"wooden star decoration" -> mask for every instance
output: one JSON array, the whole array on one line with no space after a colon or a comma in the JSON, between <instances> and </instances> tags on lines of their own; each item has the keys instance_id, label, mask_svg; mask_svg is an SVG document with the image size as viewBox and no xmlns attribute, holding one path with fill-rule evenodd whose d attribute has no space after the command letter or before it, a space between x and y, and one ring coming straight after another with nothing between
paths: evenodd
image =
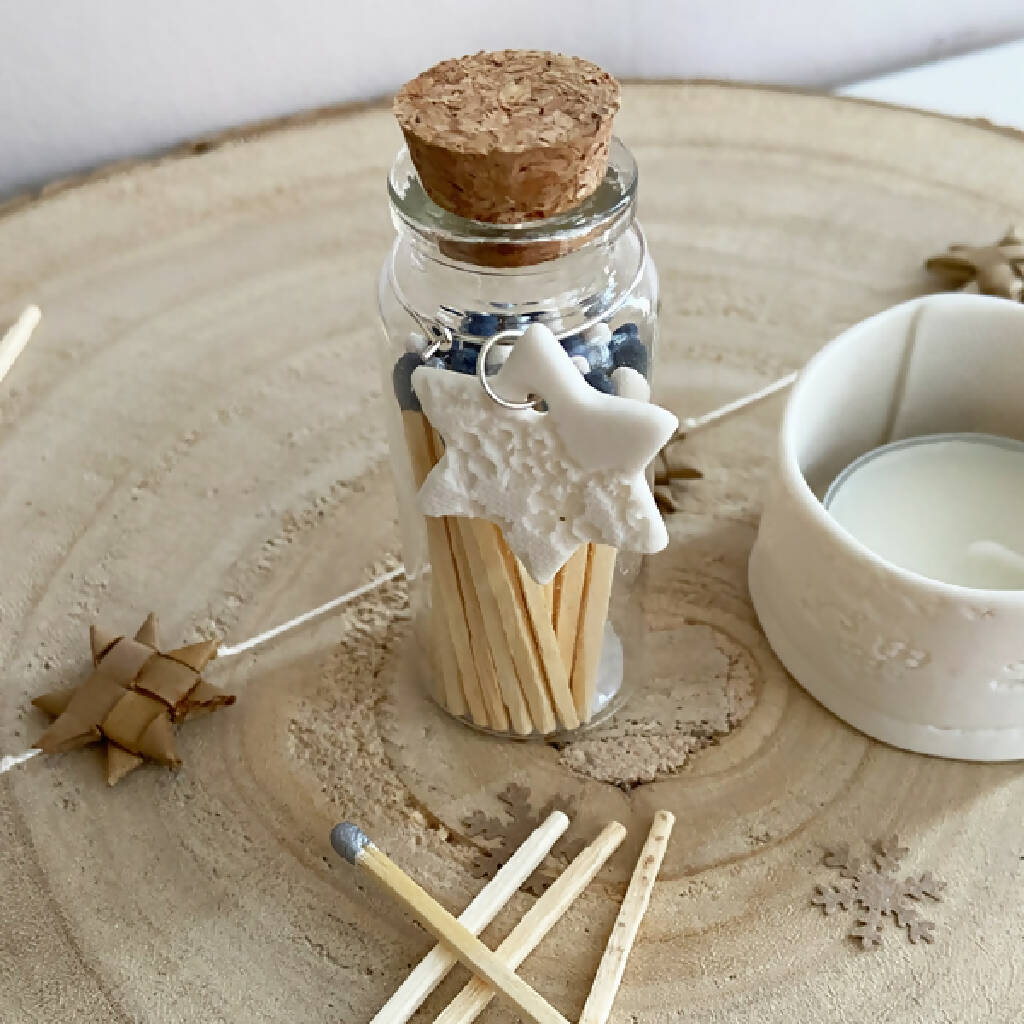
<instances>
[{"instance_id":1,"label":"wooden star decoration","mask_svg":"<svg viewBox=\"0 0 1024 1024\"><path fill-rule=\"evenodd\" d=\"M217 644L211 639L166 652L159 651L157 616L151 613L133 638L108 634L93 626L89 631L94 670L80 687L50 692L34 699L32 703L55 719L34 745L48 753L66 752L96 742L106 742L108 784L113 786L147 758L174 768L180 765L175 746L174 725L199 712L213 711L235 702L236 697L204 681L200 673L216 654Z\"/></svg>"},{"instance_id":2,"label":"wooden star decoration","mask_svg":"<svg viewBox=\"0 0 1024 1024\"><path fill-rule=\"evenodd\" d=\"M1012 226L999 241L989 246L976 247L958 244L950 246L945 253L931 257L924 265L927 269L943 279L950 288L961 288L974 284L980 293L1020 301L1024 298L1024 244Z\"/></svg>"},{"instance_id":3,"label":"wooden star decoration","mask_svg":"<svg viewBox=\"0 0 1024 1024\"><path fill-rule=\"evenodd\" d=\"M495 393L507 401L522 403L538 395L545 408L505 408L486 393L477 377L426 366L415 369L411 382L425 415L445 441L444 455L425 480L419 495L419 509L427 516L459 516L490 520L500 527L509 546L536 582L548 583L582 543L592 542L646 554L662 550L668 543L667 531L644 474L647 466L677 428L679 422L670 412L652 403L601 393L586 382L549 328L535 323L517 339L507 360L489 382Z\"/></svg>"}]
</instances>

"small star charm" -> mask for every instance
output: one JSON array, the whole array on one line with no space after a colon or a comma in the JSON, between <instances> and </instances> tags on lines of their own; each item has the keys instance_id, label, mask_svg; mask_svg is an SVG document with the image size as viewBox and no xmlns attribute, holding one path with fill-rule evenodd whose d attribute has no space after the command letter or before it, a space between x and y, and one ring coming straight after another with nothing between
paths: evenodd
<instances>
[{"instance_id":1,"label":"small star charm","mask_svg":"<svg viewBox=\"0 0 1024 1024\"><path fill-rule=\"evenodd\" d=\"M199 675L216 653L216 641L205 641L167 652L158 651L157 619L151 613L133 639L106 634L93 626L89 632L95 670L79 688L43 694L32 703L56 719L34 745L49 753L66 752L94 742L106 741L108 785L114 785L147 758L176 768L180 763L175 747L173 724L201 711L212 711L235 702L235 697L205 682Z\"/></svg>"},{"instance_id":2,"label":"small star charm","mask_svg":"<svg viewBox=\"0 0 1024 1024\"><path fill-rule=\"evenodd\" d=\"M1024 298L1024 244L1012 226L1001 239L993 245L980 247L961 245L951 245L946 252L928 259L924 266L943 279L948 286L958 289L974 283L980 293L1020 301Z\"/></svg>"},{"instance_id":3,"label":"small star charm","mask_svg":"<svg viewBox=\"0 0 1024 1024\"><path fill-rule=\"evenodd\" d=\"M497 395L515 403L539 395L547 409L507 409L488 396L477 377L424 366L413 371L412 383L425 415L445 441L445 454L426 479L419 494L420 510L427 516L460 516L490 520L500 527L509 546L536 582L548 583L582 543L593 542L642 553L658 552L668 544L668 533L644 475L646 467L677 428L677 418L657 405L598 392L588 385L549 328L535 323L519 337L503 367L488 381Z\"/></svg>"}]
</instances>

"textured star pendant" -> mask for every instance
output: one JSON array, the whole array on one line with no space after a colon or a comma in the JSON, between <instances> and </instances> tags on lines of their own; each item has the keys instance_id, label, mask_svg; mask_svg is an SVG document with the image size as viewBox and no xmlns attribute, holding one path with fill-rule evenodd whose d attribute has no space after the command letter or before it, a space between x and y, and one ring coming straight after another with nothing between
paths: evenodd
<instances>
[{"instance_id":1,"label":"textured star pendant","mask_svg":"<svg viewBox=\"0 0 1024 1024\"><path fill-rule=\"evenodd\" d=\"M89 631L95 670L79 688L48 693L33 700L33 704L56 719L34 745L49 753L65 752L95 742L106 741L108 784L113 785L148 758L175 768L181 763L176 752L173 725L195 713L214 710L233 703L236 697L205 682L199 675L216 653L216 641L205 641L167 652L158 651L157 619L151 613L133 639L108 635L94 627Z\"/></svg>"},{"instance_id":2,"label":"textured star pendant","mask_svg":"<svg viewBox=\"0 0 1024 1024\"><path fill-rule=\"evenodd\" d=\"M549 328L535 323L518 338L505 364L489 381L496 394L508 401L522 402L535 395L543 399L547 410L505 408L487 395L477 377L425 366L416 369L411 380L425 415L445 441L445 453L424 482L419 495L420 510L427 516L460 516L490 520L500 527L508 544L536 582L548 583L582 543L594 542L625 550L652 554L668 545L667 531L643 472L678 426L677 418L657 405L601 393L587 384Z\"/></svg>"}]
</instances>

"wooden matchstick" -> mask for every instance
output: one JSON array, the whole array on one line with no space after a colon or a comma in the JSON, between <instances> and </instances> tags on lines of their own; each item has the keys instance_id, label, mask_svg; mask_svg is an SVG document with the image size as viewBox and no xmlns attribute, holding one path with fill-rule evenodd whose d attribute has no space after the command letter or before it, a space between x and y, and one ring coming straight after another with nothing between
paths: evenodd
<instances>
[{"instance_id":1,"label":"wooden matchstick","mask_svg":"<svg viewBox=\"0 0 1024 1024\"><path fill-rule=\"evenodd\" d=\"M626 836L626 830L619 822L612 822L573 861L569 866L538 900L494 952L512 969L517 968L540 942L585 888ZM492 987L478 977L471 980L436 1019L434 1024L469 1024L484 1010L496 993Z\"/></svg>"},{"instance_id":2,"label":"wooden matchstick","mask_svg":"<svg viewBox=\"0 0 1024 1024\"><path fill-rule=\"evenodd\" d=\"M558 574L557 597L554 618L554 626L563 663L567 674L572 677L580 610L585 580L588 557L588 545L582 544L570 557Z\"/></svg>"},{"instance_id":3,"label":"wooden matchstick","mask_svg":"<svg viewBox=\"0 0 1024 1024\"><path fill-rule=\"evenodd\" d=\"M569 819L561 811L554 811L528 838L467 907L457 920L475 935L480 934L539 865L568 827ZM370 1024L405 1024L436 987L458 962L458 958L447 945L439 943L417 966L373 1018Z\"/></svg>"},{"instance_id":4,"label":"wooden matchstick","mask_svg":"<svg viewBox=\"0 0 1024 1024\"><path fill-rule=\"evenodd\" d=\"M548 619L553 622L555 603L556 578L553 578L549 583L542 585L542 589L548 610Z\"/></svg>"},{"instance_id":5,"label":"wooden matchstick","mask_svg":"<svg viewBox=\"0 0 1024 1024\"><path fill-rule=\"evenodd\" d=\"M350 823L341 823L332 830L331 843L336 852L351 864L372 877L385 888L433 935L452 949L460 961L489 983L509 1005L535 1024L569 1024L565 1018L506 964L503 959L489 949L468 929L431 897L371 842L362 830Z\"/></svg>"},{"instance_id":6,"label":"wooden matchstick","mask_svg":"<svg viewBox=\"0 0 1024 1024\"><path fill-rule=\"evenodd\" d=\"M463 716L467 712L459 677L472 669L472 658L467 627L445 525L443 520L425 517L425 526L432 569L433 587L432 612L434 641L437 645L452 644L453 652L438 651L441 665L445 704L452 715ZM436 462L432 446L432 431L426 418L420 411L402 410L402 421L415 484L417 491ZM481 725L486 725L486 715L481 715ZM453 663L457 671L450 671Z\"/></svg>"},{"instance_id":7,"label":"wooden matchstick","mask_svg":"<svg viewBox=\"0 0 1024 1024\"><path fill-rule=\"evenodd\" d=\"M442 523L445 562L453 568L461 617L460 636L464 636L468 645L469 661L464 663L460 659L460 672L463 693L469 708L470 717L477 726L503 731L507 726L507 719L498 697L498 703L489 702L487 698L497 687L496 680L492 679L493 671L479 621L476 593L465 560L458 521L455 517L426 517L428 523ZM434 465L441 459L444 449L443 439L424 416L428 448Z\"/></svg>"},{"instance_id":8,"label":"wooden matchstick","mask_svg":"<svg viewBox=\"0 0 1024 1024\"><path fill-rule=\"evenodd\" d=\"M579 1024L606 1024L621 982L626 963L651 896L664 856L675 820L674 814L661 809L656 814L648 836L637 863L597 971L580 1019Z\"/></svg>"},{"instance_id":9,"label":"wooden matchstick","mask_svg":"<svg viewBox=\"0 0 1024 1024\"><path fill-rule=\"evenodd\" d=\"M589 722L594 714L598 671L604 638L617 554L616 549L602 544L590 544L571 684L577 712L582 722Z\"/></svg>"},{"instance_id":10,"label":"wooden matchstick","mask_svg":"<svg viewBox=\"0 0 1024 1024\"><path fill-rule=\"evenodd\" d=\"M4 379L16 360L24 350L41 318L41 312L38 306L31 305L24 309L16 321L6 332L0 340L0 382Z\"/></svg>"},{"instance_id":11,"label":"wooden matchstick","mask_svg":"<svg viewBox=\"0 0 1024 1024\"><path fill-rule=\"evenodd\" d=\"M490 726L494 731L507 732L509 728L509 718L504 702L495 662L492 657L492 646L489 642L490 635L485 621L480 591L488 590L485 578L480 580L472 570L464 539L465 521L457 517L448 517L449 535L463 598L478 686Z\"/></svg>"},{"instance_id":12,"label":"wooden matchstick","mask_svg":"<svg viewBox=\"0 0 1024 1024\"><path fill-rule=\"evenodd\" d=\"M526 617L530 623L537 650L547 681L554 708L564 728L568 730L578 729L580 723L573 701L568 674L563 661L552 621L551 608L547 599L544 586L535 582L520 560L502 542L503 554L509 567L509 572L515 571L518 577L518 593L522 595Z\"/></svg>"},{"instance_id":13,"label":"wooden matchstick","mask_svg":"<svg viewBox=\"0 0 1024 1024\"><path fill-rule=\"evenodd\" d=\"M475 581L486 633L498 681L513 729L519 735L528 735L534 731L534 725L522 691L503 623L498 601L487 577L487 569L473 534L472 524L462 520L460 526L470 573Z\"/></svg>"},{"instance_id":14,"label":"wooden matchstick","mask_svg":"<svg viewBox=\"0 0 1024 1024\"><path fill-rule=\"evenodd\" d=\"M524 696L536 731L545 734L556 731L557 724L542 666L534 642L531 628L519 595L516 574L511 571L502 554L504 542L498 527L486 520L466 520L468 533L476 543L480 558L485 569L487 583L499 606L501 620Z\"/></svg>"}]
</instances>

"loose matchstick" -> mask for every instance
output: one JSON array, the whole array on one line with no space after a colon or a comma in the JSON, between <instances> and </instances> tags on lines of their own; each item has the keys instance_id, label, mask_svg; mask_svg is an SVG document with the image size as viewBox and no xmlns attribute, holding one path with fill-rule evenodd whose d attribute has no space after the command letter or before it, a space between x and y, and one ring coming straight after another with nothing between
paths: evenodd
<instances>
[{"instance_id":1,"label":"loose matchstick","mask_svg":"<svg viewBox=\"0 0 1024 1024\"><path fill-rule=\"evenodd\" d=\"M637 863L578 1024L606 1024L619 988L627 960L646 909L664 857L675 819L672 813L660 809L656 814L648 836Z\"/></svg>"},{"instance_id":2,"label":"loose matchstick","mask_svg":"<svg viewBox=\"0 0 1024 1024\"><path fill-rule=\"evenodd\" d=\"M16 322L10 327L0 340L0 381L3 380L26 346L41 318L41 312L38 306L30 305L22 311Z\"/></svg>"},{"instance_id":3,"label":"loose matchstick","mask_svg":"<svg viewBox=\"0 0 1024 1024\"><path fill-rule=\"evenodd\" d=\"M468 906L458 920L475 935L479 935L539 865L568 827L569 819L561 811L554 811L528 838ZM370 1024L405 1024L442 980L458 962L457 955L446 945L440 942L417 966L373 1018Z\"/></svg>"},{"instance_id":4,"label":"loose matchstick","mask_svg":"<svg viewBox=\"0 0 1024 1024\"><path fill-rule=\"evenodd\" d=\"M370 875L385 888L437 939L451 947L458 959L480 977L486 979L509 1004L534 1024L568 1024L567 1019L524 981L497 955L489 949L468 929L431 897L371 842L368 836L356 825L342 822L331 831L331 843L336 852L354 866Z\"/></svg>"},{"instance_id":5,"label":"loose matchstick","mask_svg":"<svg viewBox=\"0 0 1024 1024\"><path fill-rule=\"evenodd\" d=\"M583 891L625 837L627 831L619 822L611 822L590 845L585 848L538 900L495 951L514 971L543 939L572 903ZM480 978L473 978L436 1019L434 1024L470 1024L486 1007L496 992Z\"/></svg>"}]
</instances>

